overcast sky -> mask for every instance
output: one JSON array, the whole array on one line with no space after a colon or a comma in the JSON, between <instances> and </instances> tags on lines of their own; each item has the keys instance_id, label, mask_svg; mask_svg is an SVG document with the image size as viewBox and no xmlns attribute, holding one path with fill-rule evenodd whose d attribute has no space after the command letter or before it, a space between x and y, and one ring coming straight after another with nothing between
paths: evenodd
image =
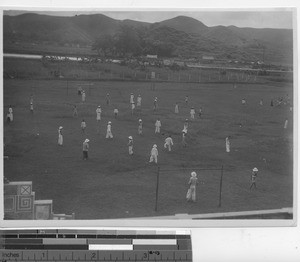
<instances>
[{"instance_id":1,"label":"overcast sky","mask_svg":"<svg viewBox=\"0 0 300 262\"><path fill-rule=\"evenodd\" d=\"M160 10L154 11L107 11L103 12L99 11L57 11L31 11L33 12L42 14L64 16L72 16L82 14L91 14L100 13L108 16L112 18L121 20L128 19L147 22L157 22L172 18L181 15L192 17L202 22L208 26L213 26L222 25L226 26L233 25L240 27L267 28L286 28L290 29L293 28L293 13L288 9L279 9L275 11L224 11L175 11L164 11ZM16 15L24 13L29 11L20 11L15 10L11 11L4 11L4 14L12 15Z\"/></svg>"}]
</instances>

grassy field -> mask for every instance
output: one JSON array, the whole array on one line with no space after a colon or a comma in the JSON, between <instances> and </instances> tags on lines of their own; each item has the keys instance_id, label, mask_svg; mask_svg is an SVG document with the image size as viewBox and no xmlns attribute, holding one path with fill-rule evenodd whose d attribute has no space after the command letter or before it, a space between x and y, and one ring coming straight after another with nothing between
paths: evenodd
<instances>
[{"instance_id":1,"label":"grassy field","mask_svg":"<svg viewBox=\"0 0 300 262\"><path fill-rule=\"evenodd\" d=\"M288 105L270 107L270 100L279 97L292 96L292 85L284 83L258 84L238 84L236 89L229 83L194 84L180 83L157 83L154 92L150 87L150 83L134 82L95 82L89 89L88 82L70 82L55 80L27 80L9 79L4 81L4 113L11 103L14 110L14 123L4 123L5 154L10 158L4 162L4 174L11 181L33 181L33 189L37 199L54 199L54 213L75 213L76 219L99 219L156 216L183 213L197 214L202 213L268 209L287 207L293 206L293 173L292 162L293 138L292 115ZM196 168L199 179L204 182L197 187L197 203L187 203L185 197L191 166ZM157 165L148 163L151 148L154 143L158 145L159 155L160 177L158 211L154 212L156 187ZM185 118L189 118L190 106L203 109L203 116L190 122L186 148L181 145L181 132ZM142 110L131 115L129 100L131 92L142 95ZM219 168L224 165L222 207L218 207L220 171L201 171L197 168ZM251 171L256 166L259 170L256 191L249 191ZM89 161L82 161L82 143L86 137L90 139ZM167 134L172 134L174 145L173 152L168 152L162 147ZM64 128L64 147L57 146L57 129L61 124ZM100 103L103 111L99 134L97 133L96 108ZM87 97L85 104L81 103L81 97L77 95L77 88L79 83L86 89ZM108 120L112 121L113 140L105 140L106 126ZM127 144L129 134L134 137L134 155L129 157ZM154 134L156 118L162 119L162 135ZM231 153L225 153L225 137L231 135ZM138 137L137 130L139 117L143 120L144 126L143 135ZM30 94L34 95L34 115L29 112ZM153 100L154 96L158 97L158 112L152 112ZM80 122L84 118L87 124L86 134L81 133ZM78 108L79 117L73 118L72 114L74 103ZM174 115L174 104L179 101L179 115ZM105 102L106 93L110 93L111 105L107 106ZM119 117L114 119L113 110L116 106L119 110ZM289 118L289 127L284 130L284 120ZM189 104L185 106L184 99L187 94L189 98ZM244 97L248 103L243 106L241 101ZM261 98L264 102L263 106L258 105Z\"/></svg>"}]
</instances>

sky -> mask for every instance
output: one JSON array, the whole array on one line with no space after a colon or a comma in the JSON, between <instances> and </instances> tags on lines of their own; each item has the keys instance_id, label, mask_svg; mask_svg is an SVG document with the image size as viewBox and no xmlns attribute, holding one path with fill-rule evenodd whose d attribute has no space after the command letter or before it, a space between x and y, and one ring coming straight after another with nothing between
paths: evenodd
<instances>
[{"instance_id":1,"label":"sky","mask_svg":"<svg viewBox=\"0 0 300 262\"><path fill-rule=\"evenodd\" d=\"M266 11L263 9L257 10L241 9L237 11L226 11L218 9L206 11L192 11L187 9L180 11L171 11L159 9L155 11L150 10L142 11L98 11L92 10L70 11L41 11L37 10L31 11L36 13L59 16L72 16L82 14L93 14L100 13L115 19L121 20L128 19L139 21L154 23L154 22L158 22L181 15L191 17L196 19L208 26L214 26L221 25L225 26L234 25L238 27L269 28L282 28L293 29L293 12L289 9L282 9L273 9ZM16 15L28 12L30 11L6 10L3 14L12 15Z\"/></svg>"}]
</instances>

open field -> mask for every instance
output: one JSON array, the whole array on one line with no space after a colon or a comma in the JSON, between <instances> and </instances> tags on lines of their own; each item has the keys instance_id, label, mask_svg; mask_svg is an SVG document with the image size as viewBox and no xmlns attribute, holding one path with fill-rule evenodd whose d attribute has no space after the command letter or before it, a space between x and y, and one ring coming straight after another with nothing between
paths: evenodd
<instances>
[{"instance_id":1,"label":"open field","mask_svg":"<svg viewBox=\"0 0 300 262\"><path fill-rule=\"evenodd\" d=\"M178 213L201 213L269 209L293 206L293 171L292 164L293 136L292 115L288 105L270 107L270 100L289 95L292 99L292 84L282 83L256 84L240 83L235 89L231 83L156 83L156 89L152 91L148 82L94 82L89 87L90 82L49 80L25 80L12 79L4 81L4 113L11 104L14 110L14 123L4 123L5 154L10 158L4 162L4 174L11 181L33 181L33 186L37 199L54 199L54 213L75 213L77 219L98 219L172 215ZM198 171L198 178L205 183L197 185L197 203L187 203L185 197L190 171L183 168L219 168L224 165L222 207L218 207L218 195L220 176L220 171ZM160 177L158 211L154 212L156 183L157 165L148 163L151 148L154 143L158 145L159 155ZM181 145L181 132L185 118L189 117L190 106L203 109L203 116L190 122L186 148ZM142 110L131 115L129 97L131 92L142 95ZM251 169L256 166L259 170L256 191L249 191ZM82 161L82 142L87 136L90 140L89 161ZM162 147L167 134L172 134L175 145L172 152L168 152ZM61 124L64 128L64 147L57 146L57 129ZM97 133L96 108L100 103L103 111L99 134ZM106 123L111 120L114 139L110 141L105 139ZM134 137L134 155L129 157L127 144L129 134ZM77 95L78 83L86 90L87 98L85 104L81 103L81 97ZM162 134L154 135L154 122L159 117L162 123ZM144 127L142 136L137 136L138 118L143 119ZM225 138L231 136L231 153L225 153ZM29 102L30 94L34 95L34 115L29 112ZM86 136L81 132L80 124L83 117L87 122ZM152 109L154 96L158 97L159 110L154 113ZM74 103L78 108L79 118L72 117ZM179 101L179 115L174 115L174 104ZM111 105L107 106L105 102L106 93L110 93ZM117 120L113 116L113 110L116 106L120 110ZM284 120L289 118L289 127L284 130ZM184 104L185 95L189 95L189 105ZM241 101L244 97L248 103L243 106ZM258 105L261 98L264 102L263 106ZM162 171L169 168L175 171Z\"/></svg>"}]
</instances>

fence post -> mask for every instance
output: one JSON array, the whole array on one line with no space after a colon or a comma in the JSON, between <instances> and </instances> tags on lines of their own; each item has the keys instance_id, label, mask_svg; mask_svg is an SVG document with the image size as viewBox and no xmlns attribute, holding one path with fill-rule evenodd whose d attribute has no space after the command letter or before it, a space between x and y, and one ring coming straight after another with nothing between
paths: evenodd
<instances>
[{"instance_id":1,"label":"fence post","mask_svg":"<svg viewBox=\"0 0 300 262\"><path fill-rule=\"evenodd\" d=\"M156 196L155 211L159 210L158 209L158 194L159 182L160 168L158 165L157 173L157 177L156 192Z\"/></svg>"},{"instance_id":2,"label":"fence post","mask_svg":"<svg viewBox=\"0 0 300 262\"><path fill-rule=\"evenodd\" d=\"M222 164L221 171L220 185L219 194L219 207L221 207L222 192L222 187L223 173L223 166Z\"/></svg>"}]
</instances>

